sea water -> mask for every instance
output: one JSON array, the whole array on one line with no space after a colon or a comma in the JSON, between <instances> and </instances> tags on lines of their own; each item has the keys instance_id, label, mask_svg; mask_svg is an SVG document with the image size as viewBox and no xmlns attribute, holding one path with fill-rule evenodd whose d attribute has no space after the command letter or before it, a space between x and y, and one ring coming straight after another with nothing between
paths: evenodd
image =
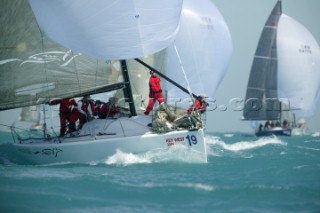
<instances>
[{"instance_id":1,"label":"sea water","mask_svg":"<svg viewBox=\"0 0 320 213\"><path fill-rule=\"evenodd\" d=\"M91 213L100 212L116 212L127 213L141 212L145 213L162 212L297 212L320 212L320 139L319 134L304 136L280 137L268 137L258 138L250 134L236 133L207 133L205 138L208 151L208 164L198 163L189 155L178 149L172 149L168 151L152 151L137 155L119 150L115 155L103 161L85 164L62 164L35 166L14 163L15 157L8 142L11 138L9 133L1 132L0 137L0 213L11 212L87 212Z\"/></svg>"}]
</instances>

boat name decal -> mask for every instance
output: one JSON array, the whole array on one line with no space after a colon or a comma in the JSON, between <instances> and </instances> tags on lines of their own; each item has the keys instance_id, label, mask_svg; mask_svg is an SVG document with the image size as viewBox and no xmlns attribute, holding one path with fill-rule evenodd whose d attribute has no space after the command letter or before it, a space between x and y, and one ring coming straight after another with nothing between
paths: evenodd
<instances>
[{"instance_id":1,"label":"boat name decal","mask_svg":"<svg viewBox=\"0 0 320 213\"><path fill-rule=\"evenodd\" d=\"M48 148L37 151L32 151L28 149L24 149L23 148L19 149L19 151L24 153L27 154L31 154L40 155L38 154L42 155L51 156L57 157L59 152L62 152L62 150L57 148Z\"/></svg>"},{"instance_id":2,"label":"boat name decal","mask_svg":"<svg viewBox=\"0 0 320 213\"><path fill-rule=\"evenodd\" d=\"M197 142L197 137L194 135L188 135L185 137L180 137L170 138L166 138L166 142L168 146L171 146L175 144L176 143L185 143L185 141L188 141L189 146L191 146L197 144L198 140Z\"/></svg>"}]
</instances>

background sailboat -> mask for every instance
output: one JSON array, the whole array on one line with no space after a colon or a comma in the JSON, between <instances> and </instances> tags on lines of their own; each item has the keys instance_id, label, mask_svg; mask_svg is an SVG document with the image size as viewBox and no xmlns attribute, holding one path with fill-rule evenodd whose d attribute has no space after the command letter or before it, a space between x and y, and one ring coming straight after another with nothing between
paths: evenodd
<instances>
[{"instance_id":1,"label":"background sailboat","mask_svg":"<svg viewBox=\"0 0 320 213\"><path fill-rule=\"evenodd\" d=\"M296 21L288 16L282 13L281 6L281 1L279 0L276 4L265 25L257 48L252 66L247 89L245 106L243 115L244 119L251 120L273 120L281 124L284 119L290 119L290 117L284 118L283 110L290 114L295 113L298 115L308 116L312 115L318 99L318 93L320 85L320 57L319 46L309 31ZM277 128L264 130L260 128L256 134L261 135L279 134L282 135L291 135L291 129L285 128L278 126ZM295 125L292 121L288 120L292 127Z\"/></svg>"},{"instance_id":2,"label":"background sailboat","mask_svg":"<svg viewBox=\"0 0 320 213\"><path fill-rule=\"evenodd\" d=\"M88 94L96 94L113 91L116 95L122 93L124 106L130 108L130 113L134 116L136 112L135 105L141 105L146 98L146 92L138 94L140 86L147 88L148 68L137 67L137 61L129 60L138 57L149 56L141 59L155 67L165 64L166 59L165 48L171 44L178 34L183 1L147 1L143 0L128 2L110 1L106 2L98 1L66 1L62 0L58 2L30 0L31 9L27 1L8 1L5 8L7 12L2 21L9 28L2 37L4 42L19 44L8 51L1 51L1 71L6 74L1 77L0 81L5 83L5 79L19 79L13 84L2 84L0 90L4 98L0 106L2 110L45 103L54 98L78 97ZM60 161L85 162L102 159L115 153L117 148L127 152L141 152L155 148L167 148L175 144L183 144L201 154L200 161L206 162L206 152L203 133L203 128L193 131L175 131L164 134L151 133L148 124L152 121L150 116L139 115L138 117L122 117L118 119L97 120L87 123L76 138L47 138L41 143L36 142L33 138L22 140L20 144L15 144L19 153L33 163L50 163ZM11 23L19 23L24 27L18 28ZM208 29L201 29L201 24L198 29L207 34ZM20 37L13 36L21 34L21 28L25 33ZM204 5L211 5L211 1L204 1ZM17 3L21 11L15 11ZM201 15L196 15L194 19L198 20ZM37 23L40 27L40 32Z\"/></svg>"}]
</instances>

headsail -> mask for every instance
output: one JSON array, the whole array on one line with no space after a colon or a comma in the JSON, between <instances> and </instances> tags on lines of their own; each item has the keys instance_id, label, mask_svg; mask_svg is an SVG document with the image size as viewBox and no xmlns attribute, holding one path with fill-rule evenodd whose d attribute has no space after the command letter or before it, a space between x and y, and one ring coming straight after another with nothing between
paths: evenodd
<instances>
[{"instance_id":1,"label":"headsail","mask_svg":"<svg viewBox=\"0 0 320 213\"><path fill-rule=\"evenodd\" d=\"M285 99L290 103L290 109L295 109L294 111L298 116L308 117L313 115L320 93L320 51L318 43L310 32L302 25L291 17L283 14L280 20L278 30L277 48L278 52L278 96Z\"/></svg>"},{"instance_id":2,"label":"headsail","mask_svg":"<svg viewBox=\"0 0 320 213\"><path fill-rule=\"evenodd\" d=\"M38 22L42 30L53 40L66 47L95 58L106 59L124 59L140 57L152 54L161 50L168 46L173 40L178 30L183 0L163 0L159 1L151 0L129 0L125 1L113 0L104 1L98 0L58 0L54 1L48 0L29 0Z\"/></svg>"},{"instance_id":3,"label":"headsail","mask_svg":"<svg viewBox=\"0 0 320 213\"><path fill-rule=\"evenodd\" d=\"M167 59L165 68L168 76L185 88L189 88L185 77L181 70L178 56L175 50L175 46L182 61L182 64L193 93L199 95L204 93L208 96L212 98L226 71L228 63L231 57L232 51L232 42L230 33L223 17L213 3L209 0L204 0L200 2L189 0L184 0L183 9L179 32L175 41L166 51ZM180 90L178 90L171 84L167 82L168 96L168 101L174 101L175 98L189 98L189 96Z\"/></svg>"}]
</instances>

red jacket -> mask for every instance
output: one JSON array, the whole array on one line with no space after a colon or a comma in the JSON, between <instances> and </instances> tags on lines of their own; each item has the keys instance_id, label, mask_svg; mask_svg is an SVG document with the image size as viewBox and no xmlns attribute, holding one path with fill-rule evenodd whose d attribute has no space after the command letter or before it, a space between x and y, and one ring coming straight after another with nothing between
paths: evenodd
<instances>
[{"instance_id":1,"label":"red jacket","mask_svg":"<svg viewBox=\"0 0 320 213\"><path fill-rule=\"evenodd\" d=\"M199 112L203 112L205 111L207 106L205 102L200 102L197 98L195 101L195 105L196 105L195 109L201 111ZM191 108L190 106L187 111L189 112L187 113L191 113L193 106L192 104Z\"/></svg>"},{"instance_id":2,"label":"red jacket","mask_svg":"<svg viewBox=\"0 0 320 213\"><path fill-rule=\"evenodd\" d=\"M91 115L89 116L93 117L95 109L95 107L93 101L90 99L88 99L87 102L86 102L82 100L78 102L78 110L81 114L86 115Z\"/></svg>"},{"instance_id":3,"label":"red jacket","mask_svg":"<svg viewBox=\"0 0 320 213\"><path fill-rule=\"evenodd\" d=\"M65 99L61 100L58 100L49 102L49 105L55 105L60 104L59 110L60 114L67 114L71 113L71 110L72 106L76 106L76 104L74 100L75 99Z\"/></svg>"},{"instance_id":4,"label":"red jacket","mask_svg":"<svg viewBox=\"0 0 320 213\"><path fill-rule=\"evenodd\" d=\"M152 76L150 77L149 86L149 97L154 97L154 94L159 93L163 92L162 91L160 82L160 78L157 76Z\"/></svg>"},{"instance_id":5,"label":"red jacket","mask_svg":"<svg viewBox=\"0 0 320 213\"><path fill-rule=\"evenodd\" d=\"M101 107L97 107L96 110L98 117L100 118L113 117L115 114L120 113L119 107L118 109L114 104L110 109L110 105L109 103L105 103L101 105L99 106Z\"/></svg>"}]
</instances>

